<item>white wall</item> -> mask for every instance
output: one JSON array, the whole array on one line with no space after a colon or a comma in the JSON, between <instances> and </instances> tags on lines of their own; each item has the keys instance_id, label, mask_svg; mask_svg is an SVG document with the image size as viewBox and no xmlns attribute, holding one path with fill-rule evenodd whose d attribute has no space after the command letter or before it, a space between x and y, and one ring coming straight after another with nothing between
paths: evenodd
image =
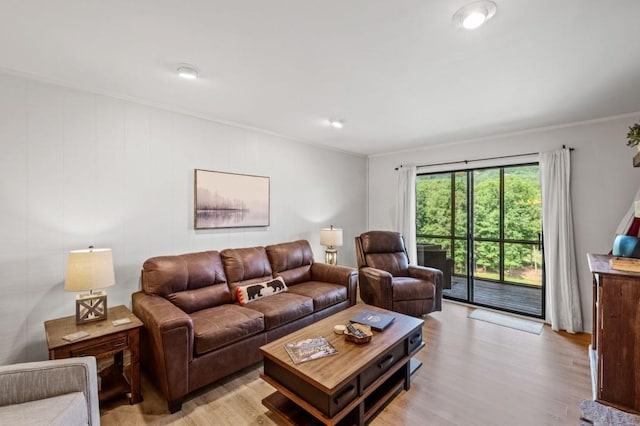
<instances>
[{"instance_id":1,"label":"white wall","mask_svg":"<svg viewBox=\"0 0 640 426\"><path fill-rule=\"evenodd\" d=\"M546 129L459 143L454 145L434 147L370 157L369 162L369 190L368 212L370 229L393 229L394 225L397 172L393 169L401 164L414 164L418 165L453 161L470 160L495 156L523 154L558 149L564 145L575 148L571 155L572 163L572 200L579 280L584 325L587 331L591 332L591 288L592 282L586 259L586 253L608 253L611 248L617 225L630 206L636 193L640 187L640 168L633 168L632 159L637 150L626 146L626 134L630 126L640 118L639 113L620 118L601 120L559 128Z\"/></svg>"},{"instance_id":2,"label":"white wall","mask_svg":"<svg viewBox=\"0 0 640 426\"><path fill-rule=\"evenodd\" d=\"M299 239L309 239L318 261L324 261L324 247L319 245L319 230L331 224L344 228L345 246L339 250L339 263L355 267L354 237L366 228L366 159L281 138L103 96L80 92L4 74L0 75L0 302L0 364L46 359L47 353L43 321L74 314L75 293L64 293L63 286L68 251L92 246L113 248L117 285L108 289L108 305L130 304L130 295L139 288L139 271L144 260L152 256L204 250L263 245ZM194 231L193 226L193 176L195 168L267 176L271 178L271 223L270 227Z\"/></svg>"}]
</instances>

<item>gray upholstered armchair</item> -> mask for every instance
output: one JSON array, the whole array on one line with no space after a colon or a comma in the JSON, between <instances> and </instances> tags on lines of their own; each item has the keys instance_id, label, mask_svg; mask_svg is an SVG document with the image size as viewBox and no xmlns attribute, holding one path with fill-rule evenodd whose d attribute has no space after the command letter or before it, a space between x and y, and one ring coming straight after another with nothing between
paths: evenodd
<instances>
[{"instance_id":1,"label":"gray upholstered armchair","mask_svg":"<svg viewBox=\"0 0 640 426\"><path fill-rule=\"evenodd\" d=\"M32 425L62 425L66 426L79 425L100 426L96 361L94 357L79 357L75 358L53 360L0 366L0 424L5 425L27 424Z\"/></svg>"},{"instance_id":2,"label":"gray upholstered armchair","mask_svg":"<svg viewBox=\"0 0 640 426\"><path fill-rule=\"evenodd\" d=\"M359 276L360 296L365 303L409 315L418 317L431 312L441 310L443 273L438 269L414 265L410 265L402 235L396 232L384 231L369 231L356 237L356 252L359 270Z\"/></svg>"}]
</instances>

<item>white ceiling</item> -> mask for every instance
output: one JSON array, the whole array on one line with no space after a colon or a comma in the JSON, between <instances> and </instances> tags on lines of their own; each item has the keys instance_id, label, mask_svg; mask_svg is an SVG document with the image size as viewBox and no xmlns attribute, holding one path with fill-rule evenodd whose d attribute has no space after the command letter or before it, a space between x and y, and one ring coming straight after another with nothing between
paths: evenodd
<instances>
[{"instance_id":1,"label":"white ceiling","mask_svg":"<svg viewBox=\"0 0 640 426\"><path fill-rule=\"evenodd\" d=\"M468 0L0 0L0 68L77 88L143 102L359 154L373 154L611 116L640 111L640 0L497 0L497 13L487 25L471 32L452 25L452 14ZM178 78L174 70L183 62L196 65L202 78L192 82ZM330 117L346 121L343 130L331 129L325 121Z\"/></svg>"}]
</instances>

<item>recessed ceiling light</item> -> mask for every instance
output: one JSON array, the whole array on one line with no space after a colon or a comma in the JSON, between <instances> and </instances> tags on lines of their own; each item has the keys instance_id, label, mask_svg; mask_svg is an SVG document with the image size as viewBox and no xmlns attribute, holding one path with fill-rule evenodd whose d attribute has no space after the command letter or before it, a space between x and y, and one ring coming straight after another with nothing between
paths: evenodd
<instances>
[{"instance_id":1,"label":"recessed ceiling light","mask_svg":"<svg viewBox=\"0 0 640 426\"><path fill-rule=\"evenodd\" d=\"M338 120L330 119L329 121L329 125L334 128L338 129L342 129L344 126L344 121L342 120Z\"/></svg>"},{"instance_id":2,"label":"recessed ceiling light","mask_svg":"<svg viewBox=\"0 0 640 426\"><path fill-rule=\"evenodd\" d=\"M196 79L198 76L198 71L193 66L185 64L178 66L177 71L179 76L185 79Z\"/></svg>"},{"instance_id":3,"label":"recessed ceiling light","mask_svg":"<svg viewBox=\"0 0 640 426\"><path fill-rule=\"evenodd\" d=\"M468 29L474 29L481 26L495 15L497 7L495 2L488 0L481 0L469 4L459 9L453 16L453 21L456 26Z\"/></svg>"}]
</instances>

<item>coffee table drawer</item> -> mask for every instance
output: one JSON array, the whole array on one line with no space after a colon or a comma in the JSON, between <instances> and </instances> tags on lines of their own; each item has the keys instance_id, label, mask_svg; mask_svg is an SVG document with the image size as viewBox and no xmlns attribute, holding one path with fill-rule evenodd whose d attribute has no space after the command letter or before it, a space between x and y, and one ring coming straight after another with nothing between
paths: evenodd
<instances>
[{"instance_id":1,"label":"coffee table drawer","mask_svg":"<svg viewBox=\"0 0 640 426\"><path fill-rule=\"evenodd\" d=\"M358 396L357 377L356 377L344 385L337 391L330 395L319 392L306 382L279 365L266 358L264 360L264 374L274 379L282 385L293 392L302 399L315 407L327 416L332 417L345 407Z\"/></svg>"},{"instance_id":2,"label":"coffee table drawer","mask_svg":"<svg viewBox=\"0 0 640 426\"><path fill-rule=\"evenodd\" d=\"M360 380L361 392L365 390L368 386L381 376L400 360L405 356L405 345L403 340L390 350L376 360L375 363L365 370L360 376Z\"/></svg>"}]
</instances>

